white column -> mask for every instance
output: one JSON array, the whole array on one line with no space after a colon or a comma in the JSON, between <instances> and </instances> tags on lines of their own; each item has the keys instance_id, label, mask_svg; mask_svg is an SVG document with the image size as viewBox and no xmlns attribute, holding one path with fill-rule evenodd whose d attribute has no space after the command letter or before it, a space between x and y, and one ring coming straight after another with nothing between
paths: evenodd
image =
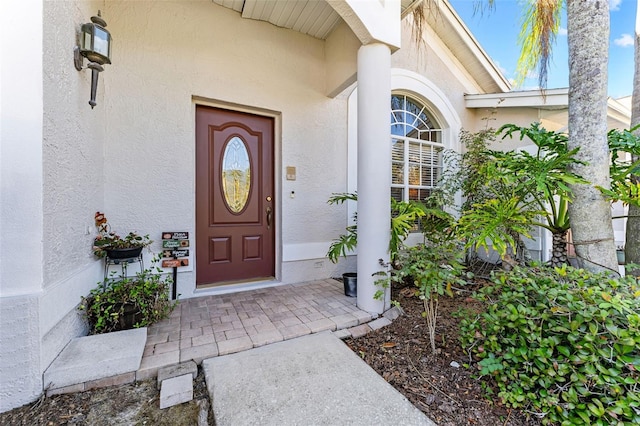
<instances>
[{"instance_id":1,"label":"white column","mask_svg":"<svg viewBox=\"0 0 640 426\"><path fill-rule=\"evenodd\" d=\"M42 169L43 117L43 0L38 0L0 1L0 259L0 381L2 385L0 400L0 412L31 402L43 391L40 358L39 300L43 281L43 265L42 242L45 237L43 230L43 173ZM56 238L61 230L50 230L49 238Z\"/></svg>"},{"instance_id":2,"label":"white column","mask_svg":"<svg viewBox=\"0 0 640 426\"><path fill-rule=\"evenodd\" d=\"M0 11L1 58L0 89L2 96L0 102L0 186L0 227L2 242L0 246L0 295L5 296L32 294L40 291L42 284L42 255L43 225L42 189L43 183L42 160L43 128L43 28L43 1L22 1L18 2L3 2ZM33 26L24 24L33 21Z\"/></svg>"},{"instance_id":3,"label":"white column","mask_svg":"<svg viewBox=\"0 0 640 426\"><path fill-rule=\"evenodd\" d=\"M358 196L357 214L358 218L358 246L357 269L358 277L357 296L357 304L359 308L369 312L381 313L389 306L390 294L388 290L383 300L374 300L374 295L379 288L374 283L379 277L372 275L385 269L380 265L379 258L388 263L389 258L388 249L390 230L390 199L391 165L390 135L391 53L387 45L378 43L361 46L358 52L358 174L357 178Z\"/></svg>"}]
</instances>

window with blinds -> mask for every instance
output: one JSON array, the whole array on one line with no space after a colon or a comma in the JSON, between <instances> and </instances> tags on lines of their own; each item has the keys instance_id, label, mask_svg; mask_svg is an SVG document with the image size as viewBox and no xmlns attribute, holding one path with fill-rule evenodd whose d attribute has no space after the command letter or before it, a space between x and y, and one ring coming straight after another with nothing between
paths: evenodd
<instances>
[{"instance_id":1,"label":"window with blinds","mask_svg":"<svg viewBox=\"0 0 640 426\"><path fill-rule=\"evenodd\" d=\"M426 107L416 100L406 95L394 94L391 98L391 138L392 160L392 176L391 193L392 197L399 201L418 200L422 201L428 196L436 185L442 173L442 131L427 111Z\"/></svg>"}]
</instances>

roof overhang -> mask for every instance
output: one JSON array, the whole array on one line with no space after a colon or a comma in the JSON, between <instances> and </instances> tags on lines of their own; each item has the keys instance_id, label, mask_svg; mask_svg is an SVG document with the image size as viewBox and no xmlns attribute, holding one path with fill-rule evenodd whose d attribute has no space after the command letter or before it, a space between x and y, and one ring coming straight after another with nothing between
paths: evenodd
<instances>
[{"instance_id":1,"label":"roof overhang","mask_svg":"<svg viewBox=\"0 0 640 426\"><path fill-rule=\"evenodd\" d=\"M472 109L509 108L528 108L540 111L539 117L559 123L564 123L565 128L568 122L569 88L564 88L558 89L518 91L504 93L470 94L465 94L465 106ZM625 103L612 98L607 98L607 116L608 128L629 128L631 120L631 111Z\"/></svg>"},{"instance_id":2,"label":"roof overhang","mask_svg":"<svg viewBox=\"0 0 640 426\"><path fill-rule=\"evenodd\" d=\"M326 0L212 0L212 2L240 13L243 18L268 22L279 27L290 29L320 39L325 40L342 20L340 16ZM401 16L404 16L420 4L424 0L400 0Z\"/></svg>"},{"instance_id":3,"label":"roof overhang","mask_svg":"<svg viewBox=\"0 0 640 426\"><path fill-rule=\"evenodd\" d=\"M543 109L563 109L568 107L568 88L561 88L559 89L550 89L543 91L537 90L519 91L515 91L500 93L474 94L464 94L466 108L492 108L525 107Z\"/></svg>"},{"instance_id":4,"label":"roof overhang","mask_svg":"<svg viewBox=\"0 0 640 426\"><path fill-rule=\"evenodd\" d=\"M488 93L495 92L507 92L511 90L511 85L468 28L447 0L421 0L431 2L435 7L427 16L427 22L445 44L474 78L483 90Z\"/></svg>"},{"instance_id":5,"label":"roof overhang","mask_svg":"<svg viewBox=\"0 0 640 426\"><path fill-rule=\"evenodd\" d=\"M485 93L496 92L508 92L512 86L481 46L447 0L399 0L401 18L405 17L419 7L425 7L427 23L477 83ZM240 13L243 18L268 22L276 26L293 30L325 41L343 19L335 9L341 5L348 8L347 2L361 0L332 0L328 2L324 0L212 0L212 2ZM364 11L372 11L354 2L351 6L360 6L363 22L367 21ZM395 43L391 42L391 46L395 50Z\"/></svg>"}]
</instances>

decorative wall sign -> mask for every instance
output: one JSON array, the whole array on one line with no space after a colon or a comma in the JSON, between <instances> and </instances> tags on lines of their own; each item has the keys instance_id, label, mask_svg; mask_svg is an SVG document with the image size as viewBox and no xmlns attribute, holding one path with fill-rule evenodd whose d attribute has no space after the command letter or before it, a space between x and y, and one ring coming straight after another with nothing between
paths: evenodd
<instances>
[{"instance_id":1,"label":"decorative wall sign","mask_svg":"<svg viewBox=\"0 0 640 426\"><path fill-rule=\"evenodd\" d=\"M163 259L162 262L162 267L169 268L175 268L179 267L188 266L189 264L189 259L187 258L183 258L181 259Z\"/></svg>"},{"instance_id":2,"label":"decorative wall sign","mask_svg":"<svg viewBox=\"0 0 640 426\"><path fill-rule=\"evenodd\" d=\"M162 246L164 248L182 248L189 247L189 240L187 239L163 239Z\"/></svg>"},{"instance_id":3,"label":"decorative wall sign","mask_svg":"<svg viewBox=\"0 0 640 426\"><path fill-rule=\"evenodd\" d=\"M188 257L189 255L189 250L187 249L179 249L177 250L163 250L162 257L165 258L175 258Z\"/></svg>"},{"instance_id":4,"label":"decorative wall sign","mask_svg":"<svg viewBox=\"0 0 640 426\"><path fill-rule=\"evenodd\" d=\"M189 233L187 232L163 232L162 235L162 239L165 240L169 240L173 239L180 240L188 240L189 238Z\"/></svg>"},{"instance_id":5,"label":"decorative wall sign","mask_svg":"<svg viewBox=\"0 0 640 426\"><path fill-rule=\"evenodd\" d=\"M189 232L162 232L162 245L163 249L162 254L163 259L161 264L163 268L173 268L173 285L172 298L175 299L177 290L177 268L189 266L189 244Z\"/></svg>"}]
</instances>

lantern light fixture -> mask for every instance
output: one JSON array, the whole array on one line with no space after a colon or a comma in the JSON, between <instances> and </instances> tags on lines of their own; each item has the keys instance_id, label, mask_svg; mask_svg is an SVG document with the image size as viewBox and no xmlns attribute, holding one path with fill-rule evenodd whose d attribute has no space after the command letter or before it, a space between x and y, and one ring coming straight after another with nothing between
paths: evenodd
<instances>
[{"instance_id":1,"label":"lantern light fixture","mask_svg":"<svg viewBox=\"0 0 640 426\"><path fill-rule=\"evenodd\" d=\"M74 60L75 68L80 72L83 68L83 61L85 57L89 62L86 68L92 69L91 96L90 103L92 110L97 104L95 102L99 72L104 71L103 64L111 64L111 44L112 40L109 31L104 28L108 25L101 15L99 10L97 16L91 16L91 23L86 23L82 25L80 35L80 44L74 48Z\"/></svg>"}]
</instances>

